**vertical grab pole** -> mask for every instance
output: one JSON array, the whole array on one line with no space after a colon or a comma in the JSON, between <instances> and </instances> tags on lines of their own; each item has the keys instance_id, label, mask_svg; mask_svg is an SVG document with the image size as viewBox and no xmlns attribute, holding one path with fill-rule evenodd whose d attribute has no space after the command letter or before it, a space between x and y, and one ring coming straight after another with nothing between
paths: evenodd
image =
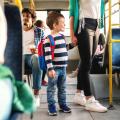
<instances>
[{"instance_id":1,"label":"vertical grab pole","mask_svg":"<svg viewBox=\"0 0 120 120\"><path fill-rule=\"evenodd\" d=\"M111 0L107 1L109 2L109 107L110 109L113 105L112 106L113 98L112 100L113 94L112 81L112 34L111 21L111 14L112 16L111 12L111 8L112 10L111 5Z\"/></svg>"}]
</instances>

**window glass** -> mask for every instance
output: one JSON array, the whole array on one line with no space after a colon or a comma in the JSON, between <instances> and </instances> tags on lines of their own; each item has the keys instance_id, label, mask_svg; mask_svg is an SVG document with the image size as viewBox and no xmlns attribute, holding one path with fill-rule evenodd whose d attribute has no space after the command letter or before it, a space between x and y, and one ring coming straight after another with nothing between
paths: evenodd
<instances>
[{"instance_id":1,"label":"window glass","mask_svg":"<svg viewBox=\"0 0 120 120\"><path fill-rule=\"evenodd\" d=\"M45 26L45 35L48 36L46 35L50 34L50 30L46 24L47 12L48 11L36 11L37 20L42 20L44 22ZM61 14L63 14L65 18L65 32L63 34L66 36L70 36L70 32L68 31L70 31L69 22L69 11L61 11Z\"/></svg>"}]
</instances>

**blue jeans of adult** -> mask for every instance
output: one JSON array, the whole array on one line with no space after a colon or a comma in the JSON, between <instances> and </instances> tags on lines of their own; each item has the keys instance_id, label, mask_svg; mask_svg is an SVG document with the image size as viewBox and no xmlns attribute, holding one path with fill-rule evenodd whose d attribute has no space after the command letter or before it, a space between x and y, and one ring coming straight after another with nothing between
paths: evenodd
<instances>
[{"instance_id":1,"label":"blue jeans of adult","mask_svg":"<svg viewBox=\"0 0 120 120\"><path fill-rule=\"evenodd\" d=\"M66 67L58 67L60 68L56 68L54 69L56 73L56 77L54 78L52 78L48 76L48 80L47 95L47 99L48 105L55 104L55 102L56 102L54 98L55 96L56 86L58 89L58 94L57 92L58 100L59 105L63 105L66 104Z\"/></svg>"},{"instance_id":2,"label":"blue jeans of adult","mask_svg":"<svg viewBox=\"0 0 120 120\"><path fill-rule=\"evenodd\" d=\"M25 64L26 64L32 69L33 81L33 89L39 90L40 88L41 90L41 86L42 74L42 70L40 70L38 63L38 58L37 54L25 54L24 56L24 60Z\"/></svg>"}]
</instances>

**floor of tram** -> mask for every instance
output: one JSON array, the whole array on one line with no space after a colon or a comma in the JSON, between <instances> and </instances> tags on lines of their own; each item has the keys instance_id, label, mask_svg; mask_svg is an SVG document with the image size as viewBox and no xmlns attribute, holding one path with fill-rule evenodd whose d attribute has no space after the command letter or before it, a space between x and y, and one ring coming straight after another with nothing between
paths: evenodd
<instances>
[{"instance_id":1,"label":"floor of tram","mask_svg":"<svg viewBox=\"0 0 120 120\"><path fill-rule=\"evenodd\" d=\"M48 113L46 98L46 87L44 86L42 86L41 94L40 96L41 102L40 106L37 110L33 115L33 119L32 120L115 120L120 120L120 99L114 99L113 104L115 109L111 110L108 110L108 112L104 113L89 112L89 111L84 110L84 107L74 104L73 101L74 94L76 90L76 78L70 78L68 74L67 77L67 102L72 109L72 113L62 113L58 111L58 115L56 116L49 116ZM22 114L24 115L20 115L18 119L21 120L30 120L32 119L30 119L30 115L28 115ZM108 99L100 99L99 101L104 105L108 107L109 107L109 104ZM59 110L58 104L56 103L58 110ZM57 102L57 98L56 96L56 100Z\"/></svg>"}]
</instances>

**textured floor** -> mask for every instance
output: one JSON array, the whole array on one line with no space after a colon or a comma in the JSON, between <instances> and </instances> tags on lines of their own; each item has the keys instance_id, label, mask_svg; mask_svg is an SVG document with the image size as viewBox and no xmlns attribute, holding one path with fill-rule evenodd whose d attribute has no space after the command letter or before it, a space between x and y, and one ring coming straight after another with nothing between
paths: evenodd
<instances>
[{"instance_id":1,"label":"textured floor","mask_svg":"<svg viewBox=\"0 0 120 120\"><path fill-rule=\"evenodd\" d=\"M84 107L82 107L73 103L73 100L74 94L76 90L76 78L69 78L67 75L67 102L72 109L72 113L68 114L70 113L64 114L66 113L62 113L58 111L58 115L56 116L49 116L47 111L48 111L47 107L46 98L46 88L44 85L42 88L40 97L41 99L41 105L34 114L33 116L33 120L120 120L120 99L117 99L113 101L113 104L115 108L114 110L108 110L108 112L104 113L89 112L85 110L84 111ZM30 115L25 115L25 114L21 116L17 119L22 120L30 120ZM99 101L103 104L108 107L109 105L108 100L106 99L102 99ZM59 109L57 103L56 104L58 109ZM56 96L56 100L57 102L57 98Z\"/></svg>"}]
</instances>

